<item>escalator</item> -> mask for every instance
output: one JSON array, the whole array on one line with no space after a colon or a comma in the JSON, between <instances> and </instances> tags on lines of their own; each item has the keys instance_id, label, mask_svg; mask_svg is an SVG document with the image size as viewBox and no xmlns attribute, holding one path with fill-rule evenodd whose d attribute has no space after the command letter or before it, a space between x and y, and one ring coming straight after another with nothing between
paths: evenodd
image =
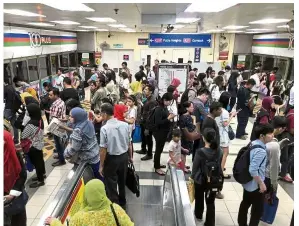
<instances>
[{"instance_id":1,"label":"escalator","mask_svg":"<svg viewBox=\"0 0 299 226\"><path fill-rule=\"evenodd\" d=\"M137 226L145 224L151 226L196 226L188 195L184 174L181 170L170 167L166 174L163 187L153 186L141 186L141 196L137 198L127 189L127 213L135 224ZM38 226L43 226L46 218L50 216L60 219L63 224L68 225L69 218L72 216L79 210L83 201L83 196L84 186L86 183L94 178L93 172L90 166L86 164L81 164L71 170L63 184L52 202L41 218ZM156 203L148 203L147 199L152 201L156 196ZM146 192L149 189L154 189L150 194Z\"/></svg>"}]
</instances>

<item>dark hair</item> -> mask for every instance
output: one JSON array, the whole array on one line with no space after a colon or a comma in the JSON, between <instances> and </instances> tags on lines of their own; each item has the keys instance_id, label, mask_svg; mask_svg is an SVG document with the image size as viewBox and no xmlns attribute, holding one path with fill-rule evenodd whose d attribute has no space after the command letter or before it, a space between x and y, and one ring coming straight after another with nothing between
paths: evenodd
<instances>
[{"instance_id":1,"label":"dark hair","mask_svg":"<svg viewBox=\"0 0 299 226\"><path fill-rule=\"evenodd\" d=\"M224 79L222 76L216 76L218 77L214 78L214 82L218 87L222 87Z\"/></svg>"},{"instance_id":2,"label":"dark hair","mask_svg":"<svg viewBox=\"0 0 299 226\"><path fill-rule=\"evenodd\" d=\"M148 64L146 65L144 66L146 67L150 67L150 65Z\"/></svg>"},{"instance_id":3,"label":"dark hair","mask_svg":"<svg viewBox=\"0 0 299 226\"><path fill-rule=\"evenodd\" d=\"M97 86L96 81L92 80L93 81L89 82L95 86Z\"/></svg>"},{"instance_id":4,"label":"dark hair","mask_svg":"<svg viewBox=\"0 0 299 226\"><path fill-rule=\"evenodd\" d=\"M49 83L48 82L44 82L43 85L44 88L49 86Z\"/></svg>"},{"instance_id":5,"label":"dark hair","mask_svg":"<svg viewBox=\"0 0 299 226\"><path fill-rule=\"evenodd\" d=\"M195 71L198 71L198 68L194 68L191 70Z\"/></svg>"},{"instance_id":6,"label":"dark hair","mask_svg":"<svg viewBox=\"0 0 299 226\"><path fill-rule=\"evenodd\" d=\"M100 75L99 78L99 82L101 85L101 87L105 87L106 85L106 80L104 76L102 75Z\"/></svg>"},{"instance_id":7,"label":"dark hair","mask_svg":"<svg viewBox=\"0 0 299 226\"><path fill-rule=\"evenodd\" d=\"M238 71L234 70L231 72L231 75L229 79L230 80L237 81L237 79L239 76L240 75Z\"/></svg>"},{"instance_id":8,"label":"dark hair","mask_svg":"<svg viewBox=\"0 0 299 226\"><path fill-rule=\"evenodd\" d=\"M223 92L220 96L219 101L224 109L227 109L227 105L228 106L230 101L231 95L229 92Z\"/></svg>"},{"instance_id":9,"label":"dark hair","mask_svg":"<svg viewBox=\"0 0 299 226\"><path fill-rule=\"evenodd\" d=\"M176 88L172 85L170 85L169 87L168 85L167 92L169 93L173 93L174 92Z\"/></svg>"},{"instance_id":10,"label":"dark hair","mask_svg":"<svg viewBox=\"0 0 299 226\"><path fill-rule=\"evenodd\" d=\"M111 80L114 81L115 85L116 83L116 76L114 71L112 70L107 70L106 75L108 84Z\"/></svg>"},{"instance_id":11,"label":"dark hair","mask_svg":"<svg viewBox=\"0 0 299 226\"><path fill-rule=\"evenodd\" d=\"M154 60L157 61L159 64L159 60L158 59Z\"/></svg>"},{"instance_id":12,"label":"dark hair","mask_svg":"<svg viewBox=\"0 0 299 226\"><path fill-rule=\"evenodd\" d=\"M219 102L212 102L212 104L210 106L210 113L214 113L213 112L218 110L221 108L222 108L222 104Z\"/></svg>"},{"instance_id":13,"label":"dark hair","mask_svg":"<svg viewBox=\"0 0 299 226\"><path fill-rule=\"evenodd\" d=\"M101 66L106 67L108 67L108 65L109 64L105 63Z\"/></svg>"},{"instance_id":14,"label":"dark hair","mask_svg":"<svg viewBox=\"0 0 299 226\"><path fill-rule=\"evenodd\" d=\"M63 80L63 83L66 83L67 85L71 85L71 79L69 77L65 77Z\"/></svg>"},{"instance_id":15,"label":"dark hair","mask_svg":"<svg viewBox=\"0 0 299 226\"><path fill-rule=\"evenodd\" d=\"M190 60L188 60L188 63L192 63L192 61Z\"/></svg>"},{"instance_id":16,"label":"dark hair","mask_svg":"<svg viewBox=\"0 0 299 226\"><path fill-rule=\"evenodd\" d=\"M195 80L194 81L192 84L193 87L195 87L199 85L199 81Z\"/></svg>"},{"instance_id":17,"label":"dark hair","mask_svg":"<svg viewBox=\"0 0 299 226\"><path fill-rule=\"evenodd\" d=\"M179 105L179 110L178 108L179 115L182 115L186 113L187 112L187 108L189 108L193 103L189 101L187 101Z\"/></svg>"},{"instance_id":18,"label":"dark hair","mask_svg":"<svg viewBox=\"0 0 299 226\"><path fill-rule=\"evenodd\" d=\"M114 109L113 105L112 105L109 103L103 103L100 108L101 112L101 113L105 113L110 116L113 116L114 114Z\"/></svg>"},{"instance_id":19,"label":"dark hair","mask_svg":"<svg viewBox=\"0 0 299 226\"><path fill-rule=\"evenodd\" d=\"M141 71L144 71L144 66L142 65L140 65L139 68Z\"/></svg>"},{"instance_id":20,"label":"dark hair","mask_svg":"<svg viewBox=\"0 0 299 226\"><path fill-rule=\"evenodd\" d=\"M122 66L123 65L127 66L127 62L122 62Z\"/></svg>"},{"instance_id":21,"label":"dark hair","mask_svg":"<svg viewBox=\"0 0 299 226\"><path fill-rule=\"evenodd\" d=\"M168 92L166 93L162 96L162 97L160 101L160 105L163 106L164 106L164 100L167 101L172 101L173 99L173 94Z\"/></svg>"},{"instance_id":22,"label":"dark hair","mask_svg":"<svg viewBox=\"0 0 299 226\"><path fill-rule=\"evenodd\" d=\"M216 71L214 70L212 70L211 73Z\"/></svg>"},{"instance_id":23,"label":"dark hair","mask_svg":"<svg viewBox=\"0 0 299 226\"><path fill-rule=\"evenodd\" d=\"M216 131L212 128L206 128L204 129L202 134L204 138L206 141L206 142L210 143L210 148L214 150L218 150L218 146L217 137Z\"/></svg>"},{"instance_id":24,"label":"dark hair","mask_svg":"<svg viewBox=\"0 0 299 226\"><path fill-rule=\"evenodd\" d=\"M274 129L272 125L268 123L269 124L261 124L254 127L254 132L255 134L257 139L259 139L261 135L265 135L264 136L268 134L273 133Z\"/></svg>"},{"instance_id":25,"label":"dark hair","mask_svg":"<svg viewBox=\"0 0 299 226\"><path fill-rule=\"evenodd\" d=\"M113 105L113 104L112 100L106 97L102 99L102 104L106 103L109 104Z\"/></svg>"},{"instance_id":26,"label":"dark hair","mask_svg":"<svg viewBox=\"0 0 299 226\"><path fill-rule=\"evenodd\" d=\"M209 77L209 75L212 71L214 69L210 66L209 66L206 71L206 73Z\"/></svg>"},{"instance_id":27,"label":"dark hair","mask_svg":"<svg viewBox=\"0 0 299 226\"><path fill-rule=\"evenodd\" d=\"M20 81L24 81L23 77L21 76L15 76L13 79L13 83L16 83Z\"/></svg>"},{"instance_id":28,"label":"dark hair","mask_svg":"<svg viewBox=\"0 0 299 226\"><path fill-rule=\"evenodd\" d=\"M143 76L142 75L141 73L137 72L135 75L135 77L136 81L140 82L141 81Z\"/></svg>"},{"instance_id":29,"label":"dark hair","mask_svg":"<svg viewBox=\"0 0 299 226\"><path fill-rule=\"evenodd\" d=\"M287 127L288 123L288 121L286 117L282 116L275 116L272 120L272 125L274 129L279 128L283 128Z\"/></svg>"},{"instance_id":30,"label":"dark hair","mask_svg":"<svg viewBox=\"0 0 299 226\"><path fill-rule=\"evenodd\" d=\"M50 90L52 91L54 96L59 96L60 94L60 92L58 88L55 87Z\"/></svg>"},{"instance_id":31,"label":"dark hair","mask_svg":"<svg viewBox=\"0 0 299 226\"><path fill-rule=\"evenodd\" d=\"M142 84L146 85L150 83L149 82L148 80L144 80L143 79Z\"/></svg>"},{"instance_id":32,"label":"dark hair","mask_svg":"<svg viewBox=\"0 0 299 226\"><path fill-rule=\"evenodd\" d=\"M272 95L276 95L280 96L280 87L278 86L274 86L273 88Z\"/></svg>"},{"instance_id":33,"label":"dark hair","mask_svg":"<svg viewBox=\"0 0 299 226\"><path fill-rule=\"evenodd\" d=\"M199 73L198 75L198 79L199 81L203 81L207 76L206 73Z\"/></svg>"},{"instance_id":34,"label":"dark hair","mask_svg":"<svg viewBox=\"0 0 299 226\"><path fill-rule=\"evenodd\" d=\"M173 129L172 132L172 137L181 137L181 133L180 129L176 128L177 129Z\"/></svg>"},{"instance_id":35,"label":"dark hair","mask_svg":"<svg viewBox=\"0 0 299 226\"><path fill-rule=\"evenodd\" d=\"M63 69L59 68L57 69L57 73L58 71L62 72L62 70Z\"/></svg>"},{"instance_id":36,"label":"dark hair","mask_svg":"<svg viewBox=\"0 0 299 226\"><path fill-rule=\"evenodd\" d=\"M252 79L247 80L246 84L248 85L252 85L252 86L256 85L256 84L255 80L251 78Z\"/></svg>"},{"instance_id":37,"label":"dark hair","mask_svg":"<svg viewBox=\"0 0 299 226\"><path fill-rule=\"evenodd\" d=\"M129 77L127 73L126 72L122 72L121 75L122 78L123 76L123 79L127 79Z\"/></svg>"},{"instance_id":38,"label":"dark hair","mask_svg":"<svg viewBox=\"0 0 299 226\"><path fill-rule=\"evenodd\" d=\"M225 68L225 70L231 70L231 68L228 64Z\"/></svg>"},{"instance_id":39,"label":"dark hair","mask_svg":"<svg viewBox=\"0 0 299 226\"><path fill-rule=\"evenodd\" d=\"M129 92L128 89L124 89L126 88L122 89L123 91L123 93L128 93Z\"/></svg>"},{"instance_id":40,"label":"dark hair","mask_svg":"<svg viewBox=\"0 0 299 226\"><path fill-rule=\"evenodd\" d=\"M149 84L146 85L146 86L152 94L153 92L154 94L155 88L153 85Z\"/></svg>"},{"instance_id":41,"label":"dark hair","mask_svg":"<svg viewBox=\"0 0 299 226\"><path fill-rule=\"evenodd\" d=\"M133 105L137 105L137 99L135 95L130 95L126 98L130 100L135 104Z\"/></svg>"},{"instance_id":42,"label":"dark hair","mask_svg":"<svg viewBox=\"0 0 299 226\"><path fill-rule=\"evenodd\" d=\"M203 94L210 95L210 92L207 88L204 87L200 88L197 92L197 96L201 96Z\"/></svg>"},{"instance_id":43,"label":"dark hair","mask_svg":"<svg viewBox=\"0 0 299 226\"><path fill-rule=\"evenodd\" d=\"M65 102L66 106L66 108L69 110L67 111L71 111L73 108L77 107L82 108L82 107L79 101L78 100L71 98L73 99L70 99Z\"/></svg>"},{"instance_id":44,"label":"dark hair","mask_svg":"<svg viewBox=\"0 0 299 226\"><path fill-rule=\"evenodd\" d=\"M222 76L226 73L225 72L221 70L221 71L218 72L219 77L220 76Z\"/></svg>"}]
</instances>

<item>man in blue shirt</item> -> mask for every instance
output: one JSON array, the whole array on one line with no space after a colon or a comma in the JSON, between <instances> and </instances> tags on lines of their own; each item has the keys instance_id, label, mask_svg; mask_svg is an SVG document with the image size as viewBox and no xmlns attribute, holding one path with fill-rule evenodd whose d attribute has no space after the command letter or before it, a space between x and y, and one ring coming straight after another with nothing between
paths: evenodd
<instances>
[{"instance_id":1,"label":"man in blue shirt","mask_svg":"<svg viewBox=\"0 0 299 226\"><path fill-rule=\"evenodd\" d=\"M243 185L244 190L243 193L243 199L240 205L238 218L238 222L239 226L247 226L247 216L249 207L251 206L251 216L249 226L258 226L261 217L263 213L264 198L264 194L266 191L266 186L264 182L265 178L266 164L267 160L266 143L271 142L274 136L273 134L274 130L271 124L264 125L260 125L255 127L254 131L258 139L252 142L252 145L259 145L260 147L255 148L250 151L250 159L249 172L253 179L248 183Z\"/></svg>"},{"instance_id":2,"label":"man in blue shirt","mask_svg":"<svg viewBox=\"0 0 299 226\"><path fill-rule=\"evenodd\" d=\"M94 68L92 68L91 71L91 76L89 80L88 81L89 84L91 81L96 81L98 77L98 76Z\"/></svg>"}]
</instances>

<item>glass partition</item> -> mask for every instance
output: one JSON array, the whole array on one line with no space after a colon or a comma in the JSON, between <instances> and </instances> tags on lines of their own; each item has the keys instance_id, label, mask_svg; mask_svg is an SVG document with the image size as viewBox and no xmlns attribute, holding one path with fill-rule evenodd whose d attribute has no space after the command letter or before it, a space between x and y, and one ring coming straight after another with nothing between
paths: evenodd
<instances>
[{"instance_id":1,"label":"glass partition","mask_svg":"<svg viewBox=\"0 0 299 226\"><path fill-rule=\"evenodd\" d=\"M30 77L29 75L30 80L28 81L33 82L39 80L38 71L37 62L37 58L31 58L33 59L28 59L28 67L29 73Z\"/></svg>"},{"instance_id":2,"label":"glass partition","mask_svg":"<svg viewBox=\"0 0 299 226\"><path fill-rule=\"evenodd\" d=\"M58 55L51 55L50 59L51 63L51 75L53 75L57 74L57 70L59 69L59 64Z\"/></svg>"},{"instance_id":3,"label":"glass partition","mask_svg":"<svg viewBox=\"0 0 299 226\"><path fill-rule=\"evenodd\" d=\"M47 57L39 57L39 69L40 79L46 78L46 77L50 75L49 58Z\"/></svg>"},{"instance_id":4,"label":"glass partition","mask_svg":"<svg viewBox=\"0 0 299 226\"><path fill-rule=\"evenodd\" d=\"M68 60L69 55L67 54L61 54L60 56L59 54L60 62L60 67L66 69L70 68L69 67L69 58Z\"/></svg>"},{"instance_id":5,"label":"glass partition","mask_svg":"<svg viewBox=\"0 0 299 226\"><path fill-rule=\"evenodd\" d=\"M25 60L22 60L18 61L12 62L12 67L13 77L18 76L23 78L25 82L29 82L29 80L27 68L27 61Z\"/></svg>"},{"instance_id":6,"label":"glass partition","mask_svg":"<svg viewBox=\"0 0 299 226\"><path fill-rule=\"evenodd\" d=\"M10 67L10 63L4 63L3 67L4 69L4 81L8 83L8 84L12 84L12 79Z\"/></svg>"},{"instance_id":7,"label":"glass partition","mask_svg":"<svg viewBox=\"0 0 299 226\"><path fill-rule=\"evenodd\" d=\"M72 53L70 53L69 56L69 61L70 65L68 66L73 67L77 67L78 65L77 64L76 57L76 53L74 52Z\"/></svg>"}]
</instances>

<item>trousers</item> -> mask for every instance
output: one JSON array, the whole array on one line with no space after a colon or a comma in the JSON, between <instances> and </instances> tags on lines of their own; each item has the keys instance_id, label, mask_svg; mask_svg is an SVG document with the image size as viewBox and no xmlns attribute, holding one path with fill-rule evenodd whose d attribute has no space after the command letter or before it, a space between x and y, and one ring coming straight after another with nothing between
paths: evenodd
<instances>
[{"instance_id":1,"label":"trousers","mask_svg":"<svg viewBox=\"0 0 299 226\"><path fill-rule=\"evenodd\" d=\"M245 135L246 131L247 123L248 125L249 116L245 116L237 115L237 119L238 123L236 133L236 138L239 138Z\"/></svg>"},{"instance_id":2,"label":"trousers","mask_svg":"<svg viewBox=\"0 0 299 226\"><path fill-rule=\"evenodd\" d=\"M146 151L147 149L147 154L148 156L152 156L153 144L153 134L150 130L148 135L145 135L145 127L142 123L140 126L141 126L141 137L142 141L141 148L142 151Z\"/></svg>"},{"instance_id":3,"label":"trousers","mask_svg":"<svg viewBox=\"0 0 299 226\"><path fill-rule=\"evenodd\" d=\"M46 173L45 167L45 163L43 157L43 151L41 150L39 150L33 147L31 147L28 153L30 160L34 166L36 170L37 178L39 182L44 182L44 176Z\"/></svg>"},{"instance_id":4,"label":"trousers","mask_svg":"<svg viewBox=\"0 0 299 226\"><path fill-rule=\"evenodd\" d=\"M162 151L163 153L164 146L167 140L168 132L169 131L155 131L153 134L156 141L156 148L154 158L154 168L156 169L160 169L160 162Z\"/></svg>"}]
</instances>

